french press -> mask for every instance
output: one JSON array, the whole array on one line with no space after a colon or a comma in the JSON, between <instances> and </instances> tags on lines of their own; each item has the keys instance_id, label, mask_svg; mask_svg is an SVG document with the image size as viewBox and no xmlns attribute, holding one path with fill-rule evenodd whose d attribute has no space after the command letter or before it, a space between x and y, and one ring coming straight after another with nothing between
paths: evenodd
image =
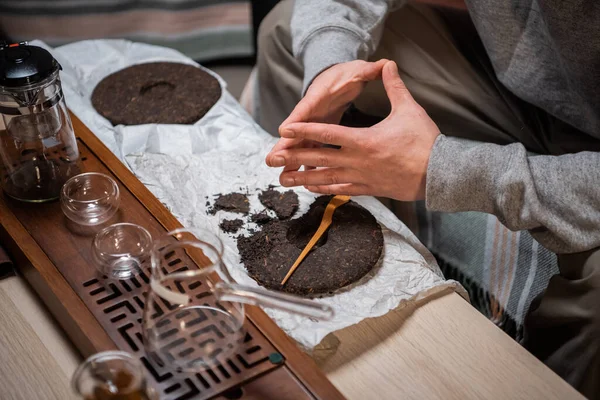
<instances>
[{"instance_id":1,"label":"french press","mask_svg":"<svg viewBox=\"0 0 600 400\"><path fill-rule=\"evenodd\" d=\"M43 48L22 43L8 45L0 43L0 180L3 191L10 197L27 202L45 202L59 198L61 187L68 179L79 172L79 154L73 129L64 98L59 75L61 67L51 54Z\"/></svg>"}]
</instances>

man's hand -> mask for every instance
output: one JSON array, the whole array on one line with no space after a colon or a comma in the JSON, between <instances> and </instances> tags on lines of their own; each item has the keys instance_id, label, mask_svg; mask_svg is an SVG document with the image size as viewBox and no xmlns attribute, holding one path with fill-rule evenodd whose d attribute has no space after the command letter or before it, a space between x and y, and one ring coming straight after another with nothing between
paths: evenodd
<instances>
[{"instance_id":1,"label":"man's hand","mask_svg":"<svg viewBox=\"0 0 600 400\"><path fill-rule=\"evenodd\" d=\"M370 62L358 60L334 65L319 74L310 85L305 95L285 121L280 125L280 132L289 124L297 122L308 122L339 123L344 112L347 108L360 94L368 82L381 79L383 67L388 60L383 59L376 62Z\"/></svg>"},{"instance_id":2,"label":"man's hand","mask_svg":"<svg viewBox=\"0 0 600 400\"><path fill-rule=\"evenodd\" d=\"M397 65L389 60L384 66L382 72L383 82L392 107L390 115L382 122L372 127L359 129L324 123L290 123L282 126L280 133L283 138L295 141L307 141L341 146L340 150L328 148L287 148L278 150L274 149L267 157L267 165L274 167L281 167L305 165L317 168L308 171L284 170L280 177L280 181L283 186L304 186L313 192L329 194L366 195L382 196L407 201L417 200L425 198L425 186L427 167L432 147L440 132L437 126L414 100L399 77Z\"/></svg>"},{"instance_id":3,"label":"man's hand","mask_svg":"<svg viewBox=\"0 0 600 400\"><path fill-rule=\"evenodd\" d=\"M290 115L280 126L280 133L289 124L299 122L310 122L339 123L344 112L351 102L357 98L364 88L367 82L380 79L383 67L388 60L383 59L376 62L369 62L358 60L335 65L320 73L313 81L306 94L294 109ZM283 138L274 146L271 153L286 149L299 148L309 148L320 147L318 143L308 140ZM286 165L284 171L297 171L301 165Z\"/></svg>"}]
</instances>

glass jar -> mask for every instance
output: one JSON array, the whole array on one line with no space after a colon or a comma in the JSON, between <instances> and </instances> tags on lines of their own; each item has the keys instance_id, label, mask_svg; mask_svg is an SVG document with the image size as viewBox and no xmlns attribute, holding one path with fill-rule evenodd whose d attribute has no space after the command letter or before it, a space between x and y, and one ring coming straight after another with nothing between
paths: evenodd
<instances>
[{"instance_id":1,"label":"glass jar","mask_svg":"<svg viewBox=\"0 0 600 400\"><path fill-rule=\"evenodd\" d=\"M79 153L73 129L64 98L59 74L60 66L50 53L40 47L24 45L0 48L0 180L2 188L7 195L16 199L29 202L44 202L59 198L61 186L71 177L80 172L79 163Z\"/></svg>"},{"instance_id":2,"label":"glass jar","mask_svg":"<svg viewBox=\"0 0 600 400\"><path fill-rule=\"evenodd\" d=\"M85 360L77 369L74 374L71 382L73 390L80 396L86 400L157 400L156 392L148 387L141 362L128 353L121 351L106 351L94 355Z\"/></svg>"}]
</instances>

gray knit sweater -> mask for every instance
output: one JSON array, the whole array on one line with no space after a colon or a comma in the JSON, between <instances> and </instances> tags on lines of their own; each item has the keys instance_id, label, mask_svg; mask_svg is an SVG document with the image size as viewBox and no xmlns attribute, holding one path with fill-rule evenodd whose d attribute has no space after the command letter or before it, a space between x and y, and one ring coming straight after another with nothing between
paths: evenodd
<instances>
[{"instance_id":1,"label":"gray knit sweater","mask_svg":"<svg viewBox=\"0 0 600 400\"><path fill-rule=\"evenodd\" d=\"M600 153L590 151L558 156L530 156L521 144L502 146L490 144L466 146L455 139L441 135L435 143L428 167L427 190L427 205L429 209L448 212L465 211L480 211L494 214L509 228L515 230L529 230L535 238L552 251L561 253L582 251L600 246ZM600 139L600 2L595 0L466 0L467 7L493 65L498 78L511 92L586 135ZM386 15L404 4L404 0L296 0L292 22L293 49L305 68L304 89L321 71L336 63L368 58L378 45Z\"/></svg>"}]
</instances>

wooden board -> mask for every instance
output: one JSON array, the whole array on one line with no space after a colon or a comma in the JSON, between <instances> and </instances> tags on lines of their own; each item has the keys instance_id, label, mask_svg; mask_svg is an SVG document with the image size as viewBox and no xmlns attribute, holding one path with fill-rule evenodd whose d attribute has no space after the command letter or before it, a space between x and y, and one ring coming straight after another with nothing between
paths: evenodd
<instances>
[{"instance_id":1,"label":"wooden board","mask_svg":"<svg viewBox=\"0 0 600 400\"><path fill-rule=\"evenodd\" d=\"M40 399L40 392L44 393L44 399L50 399L75 400L75 396L69 388L68 381L59 364L52 356L36 334L30 328L27 322L17 307L6 307L13 302L3 289L4 281L0 281L0 303L2 307L0 314L0 357L3 361L0 365L0 391L2 399ZM39 371L32 380L31 375L23 374L22 371ZM12 281L18 279L13 277ZM40 368L41 364L45 368Z\"/></svg>"},{"instance_id":2,"label":"wooden board","mask_svg":"<svg viewBox=\"0 0 600 400\"><path fill-rule=\"evenodd\" d=\"M138 355L150 372L153 383L162 393L164 398L181 399L192 398L203 399L242 386L260 375L262 384L289 387L292 393L307 393L308 398L338 399L343 397L324 376L313 361L306 355L258 308L248 307L246 329L248 334L240 351L225 363L203 373L182 375L160 367L146 356L143 347L140 325L148 277L147 269L138 276L128 280L110 282L98 277L90 257L91 241L94 232L71 224L63 215L58 202L36 205L23 204L3 197L0 201L0 223L3 227L0 234L20 266L26 266L23 272L37 292L48 302L49 307L84 355L117 347ZM77 118L72 117L79 143L83 170L102 172L112 176L118 181L121 192L120 212L114 222L132 222L144 226L154 237L181 226L168 211L131 173ZM201 262L183 258L171 269L198 268ZM285 360L285 366L271 363L268 356L279 352ZM202 285L191 286L186 290L205 291ZM276 373L279 378L269 379L271 373Z\"/></svg>"}]
</instances>

